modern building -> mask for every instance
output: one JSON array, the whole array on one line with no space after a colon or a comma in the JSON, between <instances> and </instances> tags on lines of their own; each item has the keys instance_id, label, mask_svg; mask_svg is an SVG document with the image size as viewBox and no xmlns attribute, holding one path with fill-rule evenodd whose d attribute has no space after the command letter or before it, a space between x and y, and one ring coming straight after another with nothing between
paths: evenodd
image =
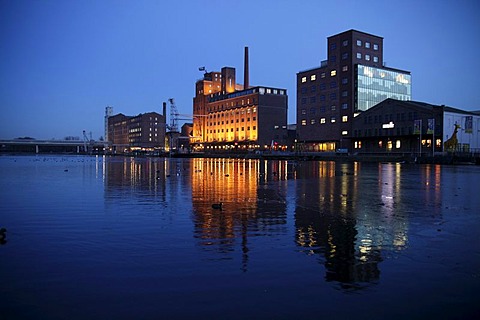
<instances>
[{"instance_id":1,"label":"modern building","mask_svg":"<svg viewBox=\"0 0 480 320\"><path fill-rule=\"evenodd\" d=\"M196 82L196 92L193 101L193 134L191 141L193 149L199 151L221 151L262 150L274 148L279 149L286 148L287 136L287 118L288 98L286 89L249 85L248 49L246 46L245 51L244 85L236 84L236 77L235 68L229 67L223 67L220 72L205 72L204 77Z\"/></svg>"},{"instance_id":2,"label":"modern building","mask_svg":"<svg viewBox=\"0 0 480 320\"><path fill-rule=\"evenodd\" d=\"M164 106L164 115L154 112L150 112L133 116L127 116L121 113L114 115L108 116L106 121L108 126L106 134L108 138L108 144L111 149L110 151L116 153L120 153L136 151L163 151L165 147L166 121ZM111 107L107 107L106 114L112 113Z\"/></svg>"},{"instance_id":3,"label":"modern building","mask_svg":"<svg viewBox=\"0 0 480 320\"><path fill-rule=\"evenodd\" d=\"M434 105L422 102L412 101L403 101L392 99L387 99L355 117L353 121L353 153L387 153L436 154L442 152L480 152L480 112L470 112L442 105Z\"/></svg>"},{"instance_id":4,"label":"modern building","mask_svg":"<svg viewBox=\"0 0 480 320\"><path fill-rule=\"evenodd\" d=\"M297 139L305 151L334 151L338 149L352 148L352 124L355 116L371 108L378 103L388 98L394 98L400 100L411 100L411 77L410 72L385 66L383 55L383 38L378 36L354 30L344 32L327 38L328 48L327 59L321 62L320 66L297 73Z\"/></svg>"}]
</instances>

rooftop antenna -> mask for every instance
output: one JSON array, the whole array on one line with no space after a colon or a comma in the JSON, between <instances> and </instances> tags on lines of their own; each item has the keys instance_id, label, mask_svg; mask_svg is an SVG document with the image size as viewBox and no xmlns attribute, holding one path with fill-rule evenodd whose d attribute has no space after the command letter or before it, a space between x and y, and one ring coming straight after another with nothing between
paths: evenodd
<instances>
[{"instance_id":1,"label":"rooftop antenna","mask_svg":"<svg viewBox=\"0 0 480 320\"><path fill-rule=\"evenodd\" d=\"M205 74L208 73L208 72L205 67L206 66L201 66L203 67L199 67L198 70L200 71L204 71Z\"/></svg>"}]
</instances>

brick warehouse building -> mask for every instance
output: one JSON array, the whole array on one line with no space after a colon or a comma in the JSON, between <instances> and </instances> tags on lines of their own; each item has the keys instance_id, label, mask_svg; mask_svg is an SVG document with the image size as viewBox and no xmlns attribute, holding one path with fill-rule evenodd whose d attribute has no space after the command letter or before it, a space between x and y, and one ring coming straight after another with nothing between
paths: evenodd
<instances>
[{"instance_id":1,"label":"brick warehouse building","mask_svg":"<svg viewBox=\"0 0 480 320\"><path fill-rule=\"evenodd\" d=\"M353 118L360 113L367 110L387 98L394 98L398 100L411 100L411 77L410 72L384 66L383 53L383 38L378 36L354 30L344 32L327 38L328 47L327 60L321 62L320 66L297 73L297 139L305 151L333 151L346 148L352 150L352 128Z\"/></svg>"},{"instance_id":2,"label":"brick warehouse building","mask_svg":"<svg viewBox=\"0 0 480 320\"><path fill-rule=\"evenodd\" d=\"M164 115L154 112L150 112L133 116L127 116L121 113L112 116L112 111L111 107L107 107L106 114L106 133L107 141L113 153L120 153L136 151L163 151L165 147L166 121L165 112L165 105L163 111Z\"/></svg>"},{"instance_id":3,"label":"brick warehouse building","mask_svg":"<svg viewBox=\"0 0 480 320\"><path fill-rule=\"evenodd\" d=\"M288 99L286 89L274 88L262 86L249 86L248 48L245 47L244 85L236 84L235 68L229 67L223 67L220 72L205 72L204 77L196 82L196 94L193 100L193 135L191 142L193 149L198 151L261 150L270 149L273 145L274 149L285 149L287 145L287 115Z\"/></svg>"}]
</instances>

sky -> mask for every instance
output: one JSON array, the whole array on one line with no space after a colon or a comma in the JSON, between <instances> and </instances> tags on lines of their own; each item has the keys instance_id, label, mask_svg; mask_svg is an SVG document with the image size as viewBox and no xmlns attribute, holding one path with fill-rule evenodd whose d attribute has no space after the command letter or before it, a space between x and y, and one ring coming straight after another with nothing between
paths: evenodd
<instances>
[{"instance_id":1,"label":"sky","mask_svg":"<svg viewBox=\"0 0 480 320\"><path fill-rule=\"evenodd\" d=\"M62 139L68 136L83 137L83 129L95 139L103 137L105 107L112 106L114 114L136 115L154 111L162 114L162 103L173 97L180 114L191 115L196 81L204 75L197 68L204 66L209 71L219 71L224 66L236 67L237 83L243 83L243 55L245 46L249 46L250 85L260 85L288 89L288 124L296 122L296 72L317 67L327 56L327 37L352 29L384 37L384 60L389 67L410 71L412 75L412 100L453 107L465 110L480 110L479 78L480 72L480 0L405 0L401 1L245 0L240 1L204 0L147 1L139 0L0 0L0 140L27 136L39 139Z\"/></svg>"}]
</instances>

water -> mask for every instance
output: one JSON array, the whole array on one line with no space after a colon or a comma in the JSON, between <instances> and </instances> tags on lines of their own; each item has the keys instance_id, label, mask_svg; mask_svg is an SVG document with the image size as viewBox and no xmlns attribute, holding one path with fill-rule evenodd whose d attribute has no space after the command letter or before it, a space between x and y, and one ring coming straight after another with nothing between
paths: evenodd
<instances>
[{"instance_id":1,"label":"water","mask_svg":"<svg viewBox=\"0 0 480 320\"><path fill-rule=\"evenodd\" d=\"M469 318L479 314L480 264L480 204L479 189L480 167L427 165L273 161L221 159L158 159L37 155L37 156L0 156L0 225L7 228L7 242L0 246L0 319L210 319L425 318ZM212 204L221 202L222 210L212 208Z\"/></svg>"}]
</instances>

